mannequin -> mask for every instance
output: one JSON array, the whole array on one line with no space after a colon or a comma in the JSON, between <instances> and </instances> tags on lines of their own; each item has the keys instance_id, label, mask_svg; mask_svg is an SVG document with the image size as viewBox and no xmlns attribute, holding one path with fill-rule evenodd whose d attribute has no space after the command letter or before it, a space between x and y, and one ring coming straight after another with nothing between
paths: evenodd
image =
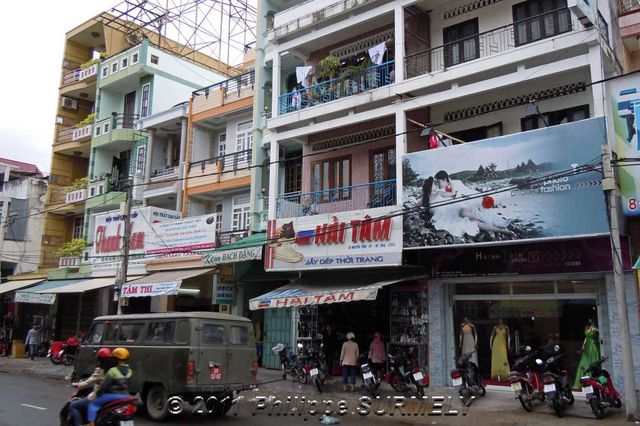
<instances>
[{"instance_id":1,"label":"mannequin","mask_svg":"<svg viewBox=\"0 0 640 426\"><path fill-rule=\"evenodd\" d=\"M585 336L581 350L582 355L577 369L576 376L573 387L576 388L580 388L580 379L584 374L585 370L594 362L600 360L599 339L599 331L595 324L593 319L588 319L584 332Z\"/></svg>"},{"instance_id":2,"label":"mannequin","mask_svg":"<svg viewBox=\"0 0 640 426\"><path fill-rule=\"evenodd\" d=\"M499 323L493 329L490 341L490 348L492 353L491 372L491 380L505 381L509 378L510 368L507 353L510 346L510 337L509 328L504 324L502 319L499 319Z\"/></svg>"},{"instance_id":3,"label":"mannequin","mask_svg":"<svg viewBox=\"0 0 640 426\"><path fill-rule=\"evenodd\" d=\"M476 347L477 349L477 334L475 326L471 323L467 317L465 317L461 325L459 342L459 346L461 350L461 354L473 353L472 357L469 360L478 366Z\"/></svg>"}]
</instances>

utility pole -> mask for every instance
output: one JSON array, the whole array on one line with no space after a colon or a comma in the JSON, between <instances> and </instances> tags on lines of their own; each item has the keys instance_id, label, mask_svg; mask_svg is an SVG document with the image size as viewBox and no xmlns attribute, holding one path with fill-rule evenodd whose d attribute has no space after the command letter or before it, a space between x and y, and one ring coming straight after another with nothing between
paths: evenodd
<instances>
[{"instance_id":1,"label":"utility pole","mask_svg":"<svg viewBox=\"0 0 640 426\"><path fill-rule=\"evenodd\" d=\"M127 278L129 256L130 238L131 226L130 228L132 193L133 183L131 177L126 182L126 198L124 203L121 203L120 212L120 216L124 223L123 240L121 254L121 263L115 279L114 292L114 299L117 303L117 315L122 315L122 297L121 292L123 284L126 282Z\"/></svg>"},{"instance_id":2,"label":"utility pole","mask_svg":"<svg viewBox=\"0 0 640 426\"><path fill-rule=\"evenodd\" d=\"M608 206L609 219L611 238L613 271L617 311L620 330L620 341L623 358L624 394L627 420L635 420L638 416L638 404L635 383L635 374L633 363L627 305L624 280L617 207L616 200L616 187L611 162L611 152L609 144L603 144L602 151L603 179L602 184Z\"/></svg>"}]
</instances>

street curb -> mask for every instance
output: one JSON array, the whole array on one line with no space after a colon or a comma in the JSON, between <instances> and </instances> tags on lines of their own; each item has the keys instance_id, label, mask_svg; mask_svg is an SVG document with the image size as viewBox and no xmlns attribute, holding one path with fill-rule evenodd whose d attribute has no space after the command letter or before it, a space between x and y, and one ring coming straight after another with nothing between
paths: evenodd
<instances>
[{"instance_id":1,"label":"street curb","mask_svg":"<svg viewBox=\"0 0 640 426\"><path fill-rule=\"evenodd\" d=\"M39 377L55 380L66 381L65 377L57 374L45 373L39 373L26 369L9 369L0 367L0 373L17 374L28 376Z\"/></svg>"}]
</instances>

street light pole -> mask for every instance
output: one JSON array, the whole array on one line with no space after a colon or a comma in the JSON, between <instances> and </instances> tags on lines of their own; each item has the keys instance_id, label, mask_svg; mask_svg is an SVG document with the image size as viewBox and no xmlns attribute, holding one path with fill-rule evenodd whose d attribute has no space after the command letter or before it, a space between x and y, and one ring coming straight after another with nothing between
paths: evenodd
<instances>
[{"instance_id":1,"label":"street light pole","mask_svg":"<svg viewBox=\"0 0 640 426\"><path fill-rule=\"evenodd\" d=\"M125 283L127 278L129 254L130 240L130 236L131 226L130 228L132 191L133 183L130 177L127 182L126 195L125 203L121 203L120 212L121 219L124 223L123 238L121 254L121 263L116 276L114 288L114 299L117 303L117 315L122 315L122 296L121 292L123 284Z\"/></svg>"},{"instance_id":2,"label":"street light pole","mask_svg":"<svg viewBox=\"0 0 640 426\"><path fill-rule=\"evenodd\" d=\"M602 151L603 179L602 184L608 206L609 219L611 238L612 260L616 302L620 332L620 341L623 358L624 392L627 421L638 418L638 404L635 385L635 372L633 366L630 331L628 321L628 314L623 271L622 256L620 241L617 205L616 200L616 187L611 162L611 152L609 144L603 144Z\"/></svg>"}]
</instances>

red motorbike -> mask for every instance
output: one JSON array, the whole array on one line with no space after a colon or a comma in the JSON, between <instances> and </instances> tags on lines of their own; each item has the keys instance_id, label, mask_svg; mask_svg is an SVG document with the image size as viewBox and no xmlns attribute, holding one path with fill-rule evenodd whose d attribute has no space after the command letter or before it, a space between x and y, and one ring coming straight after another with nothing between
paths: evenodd
<instances>
[{"instance_id":1,"label":"red motorbike","mask_svg":"<svg viewBox=\"0 0 640 426\"><path fill-rule=\"evenodd\" d=\"M517 358L513 366L513 371L510 372L509 379L512 389L515 393L523 408L528 412L532 411L533 407L533 400L537 399L541 401L545 401L545 395L538 365L536 364L535 360L539 353L538 351L533 351L531 347L526 346L521 356Z\"/></svg>"},{"instance_id":2,"label":"red motorbike","mask_svg":"<svg viewBox=\"0 0 640 426\"><path fill-rule=\"evenodd\" d=\"M74 335L65 341L55 341L51 343L47 356L51 361L55 365L63 364L68 366L74 364L77 351L80 346L80 342Z\"/></svg>"},{"instance_id":3,"label":"red motorbike","mask_svg":"<svg viewBox=\"0 0 640 426\"><path fill-rule=\"evenodd\" d=\"M618 408L622 407L621 396L615 388L609 372L603 369L602 365L609 357L605 357L600 360L593 363L585 370L585 376L580 378L580 382L582 389L595 416L599 419L603 418L607 408L611 406Z\"/></svg>"},{"instance_id":4,"label":"red motorbike","mask_svg":"<svg viewBox=\"0 0 640 426\"><path fill-rule=\"evenodd\" d=\"M141 405L140 401L136 398L123 395L122 399L115 400L107 403L100 408L95 421L95 426L134 426L134 416L136 413L139 405ZM62 408L59 414L60 426L72 426L73 422L70 416L69 408L71 403L76 400L87 396L90 389L81 389L73 392Z\"/></svg>"}]
</instances>

